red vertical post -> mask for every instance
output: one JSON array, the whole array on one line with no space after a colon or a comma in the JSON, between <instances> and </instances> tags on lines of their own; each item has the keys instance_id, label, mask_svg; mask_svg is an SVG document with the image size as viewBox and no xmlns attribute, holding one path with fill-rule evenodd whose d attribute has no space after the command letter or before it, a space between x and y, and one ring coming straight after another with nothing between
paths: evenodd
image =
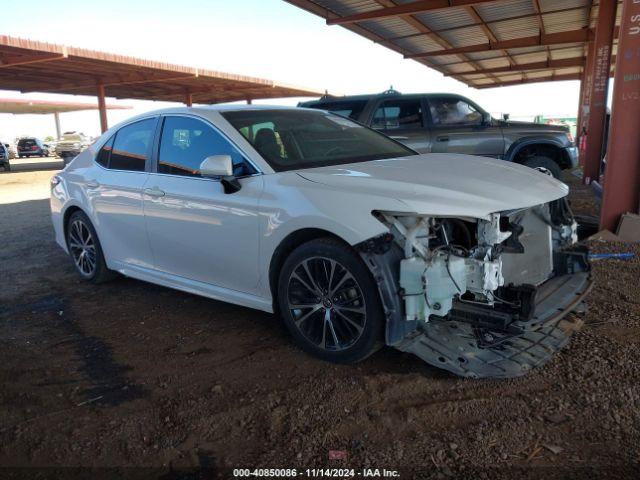
<instances>
[{"instance_id":1,"label":"red vertical post","mask_svg":"<svg viewBox=\"0 0 640 480\"><path fill-rule=\"evenodd\" d=\"M579 113L577 127L577 137L579 152L579 163L583 168L585 160L587 135L586 134L589 115L590 96L588 94L592 89L592 66L594 54L594 43L589 41L586 60L581 82Z\"/></svg>"},{"instance_id":2,"label":"red vertical post","mask_svg":"<svg viewBox=\"0 0 640 480\"><path fill-rule=\"evenodd\" d=\"M103 133L108 130L107 112L105 98L105 90L104 85L98 83L97 88L98 104L100 120L101 132Z\"/></svg>"},{"instance_id":3,"label":"red vertical post","mask_svg":"<svg viewBox=\"0 0 640 480\"><path fill-rule=\"evenodd\" d=\"M603 199L601 211L601 227L614 231L621 215L627 212L637 212L640 205L640 113L640 0L623 0L621 23L615 73L611 123Z\"/></svg>"},{"instance_id":4,"label":"red vertical post","mask_svg":"<svg viewBox=\"0 0 640 480\"><path fill-rule=\"evenodd\" d=\"M187 107L191 107L193 102L193 94L189 92L185 94L185 100L184 102Z\"/></svg>"},{"instance_id":5,"label":"red vertical post","mask_svg":"<svg viewBox=\"0 0 640 480\"><path fill-rule=\"evenodd\" d=\"M606 107L610 69L611 52L615 26L617 0L600 0L594 44L593 57L590 74L593 80L587 93L589 100L589 111L587 125L587 138L584 165L584 182L589 183L593 180L598 180L600 172L600 166L603 147L604 128L606 115Z\"/></svg>"}]
</instances>

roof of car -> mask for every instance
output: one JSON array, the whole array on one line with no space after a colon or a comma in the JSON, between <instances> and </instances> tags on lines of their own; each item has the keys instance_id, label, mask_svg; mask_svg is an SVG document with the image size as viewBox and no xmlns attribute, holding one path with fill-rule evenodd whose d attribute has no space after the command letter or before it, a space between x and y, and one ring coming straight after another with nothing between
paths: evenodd
<instances>
[{"instance_id":1,"label":"roof of car","mask_svg":"<svg viewBox=\"0 0 640 480\"><path fill-rule=\"evenodd\" d=\"M350 95L337 97L333 96L325 96L315 100L301 102L300 105L314 104L320 102L325 103L345 101L355 101L362 100L366 101L379 98L421 98L444 97L466 98L461 95L453 93L415 93L403 94L395 91L393 92L387 92L370 94Z\"/></svg>"}]
</instances>

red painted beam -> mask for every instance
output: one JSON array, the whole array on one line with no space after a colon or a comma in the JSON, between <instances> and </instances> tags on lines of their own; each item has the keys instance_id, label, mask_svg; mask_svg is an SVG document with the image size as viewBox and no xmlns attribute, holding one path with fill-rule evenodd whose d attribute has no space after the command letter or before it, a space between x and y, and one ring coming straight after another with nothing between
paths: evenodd
<instances>
[{"instance_id":1,"label":"red painted beam","mask_svg":"<svg viewBox=\"0 0 640 480\"><path fill-rule=\"evenodd\" d=\"M587 87L586 96L588 111L586 122L587 139L584 160L584 170L583 179L586 184L599 178L603 148L603 144L611 55L615 25L617 4L616 0L602 0L599 6L593 52L593 57L588 75L592 78Z\"/></svg>"},{"instance_id":2,"label":"red painted beam","mask_svg":"<svg viewBox=\"0 0 640 480\"><path fill-rule=\"evenodd\" d=\"M496 0L419 0L412 2L398 5L391 7L387 7L347 16L327 19L327 25L337 25L350 24L362 21L375 20L393 17L401 15L410 15L429 11L447 9L455 7L473 5L492 2L496 2Z\"/></svg>"},{"instance_id":3,"label":"red painted beam","mask_svg":"<svg viewBox=\"0 0 640 480\"><path fill-rule=\"evenodd\" d=\"M103 133L108 130L107 112L105 98L105 90L104 85L99 84L97 86L97 90L99 113L100 118L101 132Z\"/></svg>"},{"instance_id":4,"label":"red painted beam","mask_svg":"<svg viewBox=\"0 0 640 480\"><path fill-rule=\"evenodd\" d=\"M602 227L614 231L621 215L627 212L638 212L640 199L640 126L640 2L636 0L624 0L622 6L621 24L617 59L616 63L611 123L603 199L600 222Z\"/></svg>"},{"instance_id":5,"label":"red painted beam","mask_svg":"<svg viewBox=\"0 0 640 480\"><path fill-rule=\"evenodd\" d=\"M481 52L538 46L556 45L570 43L581 43L589 40L594 36L590 30L585 28L585 29L574 30L557 33L544 34L495 42L490 41L485 43L463 47L425 52L414 54L406 55L405 58L421 58L439 56Z\"/></svg>"},{"instance_id":6,"label":"red painted beam","mask_svg":"<svg viewBox=\"0 0 640 480\"><path fill-rule=\"evenodd\" d=\"M587 93L591 91L592 75L592 67L594 56L594 43L589 41L587 48L587 56L586 65L582 75L581 84L581 89L579 103L579 112L577 128L577 138L579 150L579 162L580 166L584 167L584 161L586 153L585 147L586 143L587 121L589 117L589 101Z\"/></svg>"}]
</instances>

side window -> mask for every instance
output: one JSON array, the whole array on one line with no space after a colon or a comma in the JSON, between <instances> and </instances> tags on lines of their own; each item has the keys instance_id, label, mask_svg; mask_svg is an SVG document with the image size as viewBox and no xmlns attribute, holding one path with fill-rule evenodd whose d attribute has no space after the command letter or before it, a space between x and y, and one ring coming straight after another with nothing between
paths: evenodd
<instances>
[{"instance_id":1,"label":"side window","mask_svg":"<svg viewBox=\"0 0 640 480\"><path fill-rule=\"evenodd\" d=\"M120 129L116 134L110 157L109 168L112 169L134 171L144 171L147 158L150 146L153 140L154 130L156 123L156 119L147 119L126 126Z\"/></svg>"},{"instance_id":2,"label":"side window","mask_svg":"<svg viewBox=\"0 0 640 480\"><path fill-rule=\"evenodd\" d=\"M115 135L113 135L104 145L100 150L96 158L96 162L105 168L109 168L109 162L113 146Z\"/></svg>"},{"instance_id":3,"label":"side window","mask_svg":"<svg viewBox=\"0 0 640 480\"><path fill-rule=\"evenodd\" d=\"M200 176L200 165L206 157L214 155L231 155L235 176L239 177L255 173L254 169L248 164L240 152L220 134L200 120L188 117L170 116L165 118L160 143L158 169L159 173L187 176Z\"/></svg>"},{"instance_id":4,"label":"side window","mask_svg":"<svg viewBox=\"0 0 640 480\"><path fill-rule=\"evenodd\" d=\"M326 110L339 115L357 120L367 104L367 100L353 100L347 101L324 102L312 105L311 108Z\"/></svg>"},{"instance_id":5,"label":"side window","mask_svg":"<svg viewBox=\"0 0 640 480\"><path fill-rule=\"evenodd\" d=\"M387 130L405 128L414 128L418 129L423 127L423 115L421 99L400 99L398 100L389 100L382 102L375 112L373 118L372 127L376 129L383 129Z\"/></svg>"},{"instance_id":6,"label":"side window","mask_svg":"<svg viewBox=\"0 0 640 480\"><path fill-rule=\"evenodd\" d=\"M474 107L467 102L463 100L455 98L430 98L429 102L431 117L434 125L478 125L482 123L482 114Z\"/></svg>"}]
</instances>

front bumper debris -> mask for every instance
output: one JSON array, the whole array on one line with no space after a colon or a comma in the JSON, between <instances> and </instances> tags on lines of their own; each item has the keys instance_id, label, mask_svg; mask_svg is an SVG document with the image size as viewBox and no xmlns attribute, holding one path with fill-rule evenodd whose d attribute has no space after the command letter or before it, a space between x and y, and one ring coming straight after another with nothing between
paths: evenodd
<instances>
[{"instance_id":1,"label":"front bumper debris","mask_svg":"<svg viewBox=\"0 0 640 480\"><path fill-rule=\"evenodd\" d=\"M592 288L592 279L588 270L562 275L552 278L540 286L537 293L533 320L522 333L516 333L479 327L468 323L432 316L429 322L420 326L418 331L397 346L402 351L415 354L426 362L461 376L475 378L509 378L522 376L533 368L543 365L559 350L567 344L572 333L582 327L582 321L575 318L566 318L568 314L577 308Z\"/></svg>"}]
</instances>

